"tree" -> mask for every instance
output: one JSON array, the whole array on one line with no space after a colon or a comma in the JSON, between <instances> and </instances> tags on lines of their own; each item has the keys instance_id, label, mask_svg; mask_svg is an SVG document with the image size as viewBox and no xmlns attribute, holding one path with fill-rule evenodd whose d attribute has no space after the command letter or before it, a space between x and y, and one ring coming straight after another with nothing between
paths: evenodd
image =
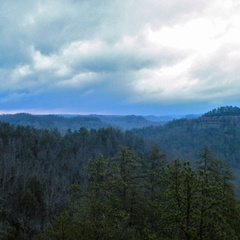
<instances>
[{"instance_id":1,"label":"tree","mask_svg":"<svg viewBox=\"0 0 240 240\"><path fill-rule=\"evenodd\" d=\"M82 189L77 185L75 185L75 191L69 201L69 205L65 211L57 217L53 224L48 231L48 237L51 239L65 239L112 240L135 240L140 239L138 232L135 227L137 225L139 208L138 205L141 199L139 199L141 191L138 181L139 164L137 162L139 159L126 147L121 147L118 155L110 160L105 159L101 154L96 160L90 160L88 166L88 171L89 175L87 189Z\"/></svg>"},{"instance_id":2,"label":"tree","mask_svg":"<svg viewBox=\"0 0 240 240\"><path fill-rule=\"evenodd\" d=\"M173 163L168 165L166 172L166 177L168 181L168 187L166 191L165 200L163 203L163 209L162 226L164 234L170 238L168 239L179 239L194 240L197 238L196 233L196 212L197 182L196 175L190 166L189 162L182 162L176 159Z\"/></svg>"},{"instance_id":3,"label":"tree","mask_svg":"<svg viewBox=\"0 0 240 240\"><path fill-rule=\"evenodd\" d=\"M231 181L233 177L232 173L227 164L222 160L215 158L209 148L205 147L203 151L199 154L200 158L198 162L197 170L198 176L199 193L198 202L199 219L198 230L198 236L200 240L211 239L237 239L236 235L236 231L233 222L236 219L232 217L237 214L237 204L233 185Z\"/></svg>"},{"instance_id":4,"label":"tree","mask_svg":"<svg viewBox=\"0 0 240 240\"><path fill-rule=\"evenodd\" d=\"M161 206L166 188L166 182L164 178L164 168L166 163L165 154L160 152L158 147L153 146L147 156L143 161L142 166L142 173L143 177L141 185L142 185L144 198L142 206L143 215L142 216L143 221L144 221L142 225L144 226L143 230L143 234L148 238L153 234L157 234L157 232L161 231L158 224L161 219L162 211Z\"/></svg>"}]
</instances>

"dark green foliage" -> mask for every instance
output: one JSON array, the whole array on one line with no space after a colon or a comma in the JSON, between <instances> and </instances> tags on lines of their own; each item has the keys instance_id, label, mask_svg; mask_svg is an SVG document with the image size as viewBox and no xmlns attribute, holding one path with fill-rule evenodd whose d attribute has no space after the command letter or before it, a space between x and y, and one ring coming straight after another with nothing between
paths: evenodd
<instances>
[{"instance_id":1,"label":"dark green foliage","mask_svg":"<svg viewBox=\"0 0 240 240\"><path fill-rule=\"evenodd\" d=\"M143 162L144 176L143 184L146 194L150 199L152 201L157 197L156 195L161 191L160 187L163 182L162 176L164 167L166 163L165 154L160 152L158 148L155 145L150 151L146 158L145 158Z\"/></svg>"},{"instance_id":2,"label":"dark green foliage","mask_svg":"<svg viewBox=\"0 0 240 240\"><path fill-rule=\"evenodd\" d=\"M101 156L89 162L89 178L88 185L85 190L76 185L76 190L69 201L67 209L57 217L52 226L48 229L46 237L50 239L94 239L125 240L136 239L140 240L149 239L155 240L159 239L190 240L238 239L239 233L238 221L240 220L239 205L233 191L233 186L230 180L232 176L227 166L220 160L213 157L209 149L205 148L198 163L197 169L193 170L189 162L183 162L176 160L166 165L163 161L163 155L154 147L148 156L148 163L144 167L138 157L126 147L122 147L116 157L109 160ZM150 178L149 169L153 170L152 163L159 170L158 177Z\"/></svg>"},{"instance_id":3,"label":"dark green foliage","mask_svg":"<svg viewBox=\"0 0 240 240\"><path fill-rule=\"evenodd\" d=\"M71 184L78 183L82 186L86 185L88 174L86 170L88 158L94 159L101 153L108 157L114 156L121 145L128 145L129 147L142 154L144 150L144 144L142 140L133 136L129 133L124 133L119 130L111 128L106 129L90 130L82 128L77 131L73 131L69 130L65 135L61 135L57 130L39 130L29 127L18 126L14 127L6 123L0 123L0 193L2 209L0 213L1 215L1 223L5 226L3 231L16 234L25 238L33 236L51 222L52 217L56 214L56 210L63 205L68 196L69 187Z\"/></svg>"},{"instance_id":4,"label":"dark green foliage","mask_svg":"<svg viewBox=\"0 0 240 240\"><path fill-rule=\"evenodd\" d=\"M164 153L160 152L158 147L151 147L149 151L142 139L134 136L130 131L122 132L114 128L88 130L84 127L76 131L68 130L65 135L61 135L58 130L39 130L29 127L19 126L15 127L5 123L0 123L0 239L8 240L19 239L31 239L40 240L65 239L76 240L81 239L92 240L131 240L186 239L190 240L225 239L233 240L240 236L239 222L240 218L239 204L236 198L232 182L232 174L226 162L214 157L209 148L204 148L193 168L189 162L183 162L179 160L168 161ZM185 121L177 121L176 126L180 128ZM191 125L186 124L186 129L191 129ZM178 144L179 149L185 145Z\"/></svg>"},{"instance_id":5,"label":"dark green foliage","mask_svg":"<svg viewBox=\"0 0 240 240\"><path fill-rule=\"evenodd\" d=\"M233 178L232 172L224 161L215 158L206 146L204 150L200 155L200 160L197 167L198 175L198 179L200 191L199 200L199 211L200 215L199 230L198 234L200 239L237 239L236 237L239 230L234 227L230 229L229 225L234 225L234 215L238 213L237 208L237 204L235 195L233 185L231 181ZM214 229L214 232L212 232L208 229Z\"/></svg>"},{"instance_id":6,"label":"dark green foliage","mask_svg":"<svg viewBox=\"0 0 240 240\"><path fill-rule=\"evenodd\" d=\"M239 160L240 152L240 121L239 108L235 107L222 107L212 111L196 119L180 119L171 121L162 126L131 130L134 135L143 138L146 142L149 149L153 144L164 150L170 159L174 159L178 158L185 159L193 164L195 164L196 153L201 151L205 145L209 146L215 155L219 158L225 159L233 171L236 177L235 182L235 187L240 195L240 158Z\"/></svg>"},{"instance_id":7,"label":"dark green foliage","mask_svg":"<svg viewBox=\"0 0 240 240\"><path fill-rule=\"evenodd\" d=\"M89 179L87 188L83 190L78 186L74 186L75 190L68 206L68 209L57 218L52 227L49 228L48 235L51 239L60 239L64 235L66 239L114 239L118 240L125 239L139 239L137 230L133 226L136 222L136 214L137 206L136 199L140 200L136 194L138 191L140 185L136 183L137 179L134 177L137 173L137 169L138 165L136 161L137 157L125 147L122 147L117 157L109 161L100 156L95 160L90 160L88 165ZM62 225L66 226L59 232Z\"/></svg>"}]
</instances>

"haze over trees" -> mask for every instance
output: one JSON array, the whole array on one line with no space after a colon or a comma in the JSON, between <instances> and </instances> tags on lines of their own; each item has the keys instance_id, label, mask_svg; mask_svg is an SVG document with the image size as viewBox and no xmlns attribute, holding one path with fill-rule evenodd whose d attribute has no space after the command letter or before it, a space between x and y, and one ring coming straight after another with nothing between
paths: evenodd
<instances>
[{"instance_id":1,"label":"haze over trees","mask_svg":"<svg viewBox=\"0 0 240 240\"><path fill-rule=\"evenodd\" d=\"M18 125L29 126L39 129L47 129L51 130L57 128L61 133L65 133L69 129L73 130L77 130L82 127L89 129L95 129L111 127L117 128L125 130L138 127L138 128L155 125L161 125L165 123L165 119L161 120L161 118L156 121L149 120L141 116L130 115L126 116L96 115L34 115L23 113L19 113L17 114L8 114L0 115L0 121L8 122L14 125Z\"/></svg>"}]
</instances>

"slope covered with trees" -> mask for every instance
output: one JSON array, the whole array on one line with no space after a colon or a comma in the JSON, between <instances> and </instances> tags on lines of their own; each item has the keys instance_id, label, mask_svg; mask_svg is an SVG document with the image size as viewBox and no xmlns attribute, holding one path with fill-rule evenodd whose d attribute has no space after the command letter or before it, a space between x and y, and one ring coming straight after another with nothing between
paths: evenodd
<instances>
[{"instance_id":1,"label":"slope covered with trees","mask_svg":"<svg viewBox=\"0 0 240 240\"><path fill-rule=\"evenodd\" d=\"M226 156L232 168L238 165L237 158L230 159L236 155L224 155L220 146L227 141L225 148L228 154L231 141L236 140L238 131L238 116L233 115L221 116L208 114L198 119L189 120L183 119L170 122L164 126L124 132L113 128L102 128L89 130L82 128L75 131L69 130L63 135L57 130L38 129L27 126L14 126L7 123L0 122L0 239L5 240L21 239L28 240L67 240L90 239L116 240L153 239L200 240L239 239L240 235L239 223L240 219L240 205L234 189L233 180L234 176L228 163L218 157ZM202 142L214 150L214 155L207 147L203 147ZM174 159L177 155L181 160Z\"/></svg>"},{"instance_id":2,"label":"slope covered with trees","mask_svg":"<svg viewBox=\"0 0 240 240\"><path fill-rule=\"evenodd\" d=\"M240 108L228 106L226 107L220 107L209 112L196 119L180 119L171 121L162 126L150 127L132 130L132 131L136 136L144 138L149 145L150 146L155 144L168 154L169 158L173 159L177 158L184 159L191 161L196 158L196 153L200 151L206 146L210 148L216 156L226 160L234 171L236 177L238 182L235 187L238 187L240 182L240 117ZM239 188L237 192L240 192Z\"/></svg>"},{"instance_id":3,"label":"slope covered with trees","mask_svg":"<svg viewBox=\"0 0 240 240\"><path fill-rule=\"evenodd\" d=\"M201 240L238 239L240 232L238 223L240 219L238 202L235 197L233 187L230 181L232 176L231 172L224 162L213 157L206 147L200 155L200 159L194 171L188 162L181 162L177 160L168 164L157 148L153 148L143 161L127 148L122 147L116 157L110 160L106 159L101 156L96 161L90 161L88 167L89 175L87 187L83 189L78 185L74 185L72 194L67 206L57 217L53 223L41 237L51 239L112 239L117 240L128 239L135 240L148 239Z\"/></svg>"},{"instance_id":4,"label":"slope covered with trees","mask_svg":"<svg viewBox=\"0 0 240 240\"><path fill-rule=\"evenodd\" d=\"M133 136L128 132L124 133L118 130L110 128L95 130L89 130L82 128L73 132L70 129L65 135L61 135L57 130L39 130L29 127L18 126L16 127L6 123L0 123L0 221L0 239L4 239L5 233L12 232L13 236L11 239L20 239L20 235L24 236L23 239L30 239L38 232L42 230L55 214L56 209L58 209L68 196L68 192L70 185L76 183L82 186L86 184L88 174L86 170L87 163L89 159L95 159L99 154L103 154L107 157L113 157L118 150L120 145L127 146L140 154L144 151L144 145L142 140Z\"/></svg>"}]
</instances>

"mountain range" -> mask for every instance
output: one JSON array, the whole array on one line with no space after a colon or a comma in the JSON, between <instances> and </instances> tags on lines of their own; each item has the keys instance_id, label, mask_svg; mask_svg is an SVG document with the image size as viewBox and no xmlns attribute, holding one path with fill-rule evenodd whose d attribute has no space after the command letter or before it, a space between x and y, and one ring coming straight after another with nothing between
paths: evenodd
<instances>
[{"instance_id":1,"label":"mountain range","mask_svg":"<svg viewBox=\"0 0 240 240\"><path fill-rule=\"evenodd\" d=\"M110 127L119 129L123 131L128 129L134 135L143 139L149 147L155 145L159 147L162 151L166 153L169 158L174 159L178 158L194 162L198 158L198 154L206 145L210 148L216 156L226 160L234 171L240 184L240 154L240 107L225 106L214 109L202 115L170 116L140 116L130 115L126 116L108 115L33 115L25 113L11 114L0 115L0 121L16 125L30 126L39 129L58 129L63 135L69 129L74 130L78 130L82 127L89 129L97 129ZM238 191L240 193L240 186Z\"/></svg>"},{"instance_id":2,"label":"mountain range","mask_svg":"<svg viewBox=\"0 0 240 240\"><path fill-rule=\"evenodd\" d=\"M6 114L0 115L0 121L7 122L16 125L30 126L39 129L52 129L57 128L61 133L65 133L69 129L73 130L77 130L82 127L89 129L96 129L103 128L112 127L124 130L135 128L140 128L150 126L157 126L165 124L166 122L175 118L179 118L183 117L178 115L170 116L145 116L147 117L132 115L128 115L124 116L118 115L94 115L96 114L88 115L70 115L66 114L58 115L34 115L27 113L19 113L15 114ZM196 117L198 115L192 115ZM185 117L189 116L184 116Z\"/></svg>"}]
</instances>

